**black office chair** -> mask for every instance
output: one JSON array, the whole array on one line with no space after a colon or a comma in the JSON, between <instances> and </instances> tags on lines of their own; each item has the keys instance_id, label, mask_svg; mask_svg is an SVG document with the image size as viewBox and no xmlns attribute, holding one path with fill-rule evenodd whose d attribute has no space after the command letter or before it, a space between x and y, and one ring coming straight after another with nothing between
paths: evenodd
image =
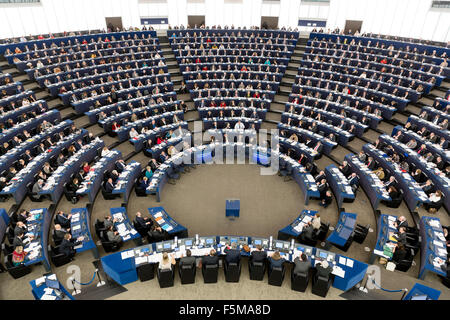
<instances>
[{"instance_id":1,"label":"black office chair","mask_svg":"<svg viewBox=\"0 0 450 320\"><path fill-rule=\"evenodd\" d=\"M14 249L13 247L5 243L2 243L1 247L2 249L3 255L6 256L13 253Z\"/></svg>"},{"instance_id":2,"label":"black office chair","mask_svg":"<svg viewBox=\"0 0 450 320\"><path fill-rule=\"evenodd\" d=\"M319 296L323 297L327 297L326 296L331 285L333 281L334 277L331 273L328 277L317 276L317 272L315 269L315 273L312 279L312 293Z\"/></svg>"},{"instance_id":3,"label":"black office chair","mask_svg":"<svg viewBox=\"0 0 450 320\"><path fill-rule=\"evenodd\" d=\"M363 226L359 224L356 225L358 226L356 226L353 238L354 241L360 244L362 244L365 240L367 236L369 231L370 225Z\"/></svg>"},{"instance_id":4,"label":"black office chair","mask_svg":"<svg viewBox=\"0 0 450 320\"><path fill-rule=\"evenodd\" d=\"M281 286L283 282L285 274L285 269L284 265L281 267L273 267L272 270L269 268L268 275L268 284L270 285L277 286Z\"/></svg>"},{"instance_id":5,"label":"black office chair","mask_svg":"<svg viewBox=\"0 0 450 320\"><path fill-rule=\"evenodd\" d=\"M212 265L209 264L205 266L204 264L202 267L202 273L204 281L204 283L217 283L218 275L218 268L219 268L218 264L214 265Z\"/></svg>"},{"instance_id":6,"label":"black office chair","mask_svg":"<svg viewBox=\"0 0 450 320\"><path fill-rule=\"evenodd\" d=\"M241 260L237 263L233 262L228 264L225 260L224 262L224 271L226 282L239 282L241 271Z\"/></svg>"},{"instance_id":7,"label":"black office chair","mask_svg":"<svg viewBox=\"0 0 450 320\"><path fill-rule=\"evenodd\" d=\"M329 231L330 223L322 223L321 221L321 227L317 230L316 230L314 234L314 238L312 240L313 242L315 238L316 239L319 241L325 241L328 231Z\"/></svg>"},{"instance_id":8,"label":"black office chair","mask_svg":"<svg viewBox=\"0 0 450 320\"><path fill-rule=\"evenodd\" d=\"M249 261L248 264L249 272L250 276L250 280L257 280L262 281L264 278L266 266L267 265L263 262L255 262Z\"/></svg>"},{"instance_id":9,"label":"black office chair","mask_svg":"<svg viewBox=\"0 0 450 320\"><path fill-rule=\"evenodd\" d=\"M292 269L291 274L291 289L295 291L304 292L305 292L307 287L309 283L310 275L310 269L305 273L294 273L294 269Z\"/></svg>"},{"instance_id":10,"label":"black office chair","mask_svg":"<svg viewBox=\"0 0 450 320\"><path fill-rule=\"evenodd\" d=\"M387 207L392 208L398 208L400 205L403 199L403 197L404 195L402 190L399 190L399 194L397 198L395 198L390 201L386 201L385 204Z\"/></svg>"},{"instance_id":11,"label":"black office chair","mask_svg":"<svg viewBox=\"0 0 450 320\"><path fill-rule=\"evenodd\" d=\"M146 191L146 189L144 188L142 188L137 185L135 185L135 192L137 197L145 197L147 196Z\"/></svg>"},{"instance_id":12,"label":"black office chair","mask_svg":"<svg viewBox=\"0 0 450 320\"><path fill-rule=\"evenodd\" d=\"M157 271L157 276L160 287L160 288L164 288L171 287L174 285L174 273L172 269L164 269L162 270L158 268Z\"/></svg>"},{"instance_id":13,"label":"black office chair","mask_svg":"<svg viewBox=\"0 0 450 320\"><path fill-rule=\"evenodd\" d=\"M404 259L397 262L396 265L396 270L404 272L407 272L410 268L412 265L412 264L414 257L414 251L411 249L407 249L407 254Z\"/></svg>"},{"instance_id":14,"label":"black office chair","mask_svg":"<svg viewBox=\"0 0 450 320\"><path fill-rule=\"evenodd\" d=\"M94 224L95 230L95 231L98 237L100 238L100 232L102 231L106 232L106 229L104 225L104 222L97 219L96 218L95 226Z\"/></svg>"},{"instance_id":15,"label":"black office chair","mask_svg":"<svg viewBox=\"0 0 450 320\"><path fill-rule=\"evenodd\" d=\"M11 254L4 257L4 265L9 274L15 279L21 278L22 277L32 272L31 267L32 266L26 266L22 264L18 266L14 266L12 262L12 254Z\"/></svg>"},{"instance_id":16,"label":"black office chair","mask_svg":"<svg viewBox=\"0 0 450 320\"><path fill-rule=\"evenodd\" d=\"M140 234L142 238L147 238L148 236L148 229L142 228L134 219L133 221L133 226L136 231Z\"/></svg>"},{"instance_id":17,"label":"black office chair","mask_svg":"<svg viewBox=\"0 0 450 320\"><path fill-rule=\"evenodd\" d=\"M104 248L105 252L114 252L119 250L122 244L122 242L118 243L119 242L110 241L107 239L105 231L100 231L100 236L102 247Z\"/></svg>"},{"instance_id":18,"label":"black office chair","mask_svg":"<svg viewBox=\"0 0 450 320\"><path fill-rule=\"evenodd\" d=\"M59 245L58 247L54 247L51 245L48 246L48 251L50 254L50 259L55 266L58 267L66 264L71 262L73 259L73 257L70 257L64 254L59 252Z\"/></svg>"},{"instance_id":19,"label":"black office chair","mask_svg":"<svg viewBox=\"0 0 450 320\"><path fill-rule=\"evenodd\" d=\"M55 246L59 246L62 242L62 239L57 237L53 231L52 236L52 238L55 245Z\"/></svg>"},{"instance_id":20,"label":"black office chair","mask_svg":"<svg viewBox=\"0 0 450 320\"><path fill-rule=\"evenodd\" d=\"M156 264L152 264L148 263L150 264L144 264L136 268L137 270L138 278L139 278L141 282L147 281L153 279L154 277L155 271L154 273L155 265Z\"/></svg>"},{"instance_id":21,"label":"black office chair","mask_svg":"<svg viewBox=\"0 0 450 320\"><path fill-rule=\"evenodd\" d=\"M120 197L120 194L114 194L110 192L107 192L104 186L104 183L102 183L101 186L101 191L104 199L107 200L112 200L118 198L116 197Z\"/></svg>"},{"instance_id":22,"label":"black office chair","mask_svg":"<svg viewBox=\"0 0 450 320\"><path fill-rule=\"evenodd\" d=\"M195 283L196 272L196 268L195 264L182 264L179 268L179 274L181 281L182 284L190 284Z\"/></svg>"}]
</instances>

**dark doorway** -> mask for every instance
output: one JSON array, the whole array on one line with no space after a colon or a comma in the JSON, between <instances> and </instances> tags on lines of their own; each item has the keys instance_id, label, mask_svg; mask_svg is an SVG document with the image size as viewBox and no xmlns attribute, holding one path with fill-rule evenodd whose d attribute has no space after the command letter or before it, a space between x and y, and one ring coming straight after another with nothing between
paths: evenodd
<instances>
[{"instance_id":1,"label":"dark doorway","mask_svg":"<svg viewBox=\"0 0 450 320\"><path fill-rule=\"evenodd\" d=\"M205 16L198 15L194 15L192 16L188 16L188 24L192 29L196 24L198 28L199 27L204 24L205 24Z\"/></svg>"},{"instance_id":2,"label":"dark doorway","mask_svg":"<svg viewBox=\"0 0 450 320\"><path fill-rule=\"evenodd\" d=\"M108 29L115 30L118 28L121 29L123 28L122 22L122 18L120 17L105 17L106 25Z\"/></svg>"},{"instance_id":3,"label":"dark doorway","mask_svg":"<svg viewBox=\"0 0 450 320\"><path fill-rule=\"evenodd\" d=\"M361 30L362 25L363 21L355 20L346 20L346 22L344 32L346 34L354 34L356 31L360 32Z\"/></svg>"},{"instance_id":4,"label":"dark doorway","mask_svg":"<svg viewBox=\"0 0 450 320\"><path fill-rule=\"evenodd\" d=\"M261 28L264 29L274 29L278 28L278 17L272 17L262 16L261 19Z\"/></svg>"}]
</instances>

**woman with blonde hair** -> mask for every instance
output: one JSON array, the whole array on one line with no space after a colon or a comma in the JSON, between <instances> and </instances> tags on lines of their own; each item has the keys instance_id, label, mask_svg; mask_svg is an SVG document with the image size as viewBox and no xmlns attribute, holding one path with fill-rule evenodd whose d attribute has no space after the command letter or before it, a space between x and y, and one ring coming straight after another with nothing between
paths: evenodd
<instances>
[{"instance_id":1,"label":"woman with blonde hair","mask_svg":"<svg viewBox=\"0 0 450 320\"><path fill-rule=\"evenodd\" d=\"M26 252L23 251L23 247L21 246L17 246L14 250L12 256L12 261L14 266L18 266L23 263L26 255Z\"/></svg>"},{"instance_id":2,"label":"woman with blonde hair","mask_svg":"<svg viewBox=\"0 0 450 320\"><path fill-rule=\"evenodd\" d=\"M162 254L162 258L160 262L159 263L159 269L162 270L167 269L171 269L173 264L174 266L176 262L174 254L169 255L166 251Z\"/></svg>"},{"instance_id":3,"label":"woman with blonde hair","mask_svg":"<svg viewBox=\"0 0 450 320\"><path fill-rule=\"evenodd\" d=\"M378 177L381 181L382 180L385 178L385 174L383 168L381 167L377 169L372 172L375 173Z\"/></svg>"}]
</instances>

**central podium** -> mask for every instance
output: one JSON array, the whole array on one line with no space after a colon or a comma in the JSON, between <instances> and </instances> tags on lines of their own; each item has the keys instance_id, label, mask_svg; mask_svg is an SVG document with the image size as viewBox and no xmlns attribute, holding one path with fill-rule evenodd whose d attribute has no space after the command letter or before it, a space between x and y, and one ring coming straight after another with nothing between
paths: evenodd
<instances>
[{"instance_id":1,"label":"central podium","mask_svg":"<svg viewBox=\"0 0 450 320\"><path fill-rule=\"evenodd\" d=\"M240 200L238 199L227 199L226 202L226 217L228 217L231 219L238 218L240 213Z\"/></svg>"}]
</instances>

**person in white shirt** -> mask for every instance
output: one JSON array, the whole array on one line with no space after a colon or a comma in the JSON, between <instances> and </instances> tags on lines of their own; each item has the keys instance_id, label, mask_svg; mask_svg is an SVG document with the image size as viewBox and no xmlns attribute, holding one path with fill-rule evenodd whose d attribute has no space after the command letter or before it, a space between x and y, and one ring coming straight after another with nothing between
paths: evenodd
<instances>
[{"instance_id":1,"label":"person in white shirt","mask_svg":"<svg viewBox=\"0 0 450 320\"><path fill-rule=\"evenodd\" d=\"M159 263L159 269L162 270L167 269L171 269L173 264L174 266L176 262L174 254L169 255L167 252L164 252L161 260Z\"/></svg>"},{"instance_id":2,"label":"person in white shirt","mask_svg":"<svg viewBox=\"0 0 450 320\"><path fill-rule=\"evenodd\" d=\"M134 138L138 136L139 134L136 130L135 128L131 128L130 132L129 133L130 138Z\"/></svg>"},{"instance_id":3,"label":"person in white shirt","mask_svg":"<svg viewBox=\"0 0 450 320\"><path fill-rule=\"evenodd\" d=\"M239 120L235 125L234 129L238 129L243 130L245 129L245 125Z\"/></svg>"},{"instance_id":4,"label":"person in white shirt","mask_svg":"<svg viewBox=\"0 0 450 320\"><path fill-rule=\"evenodd\" d=\"M312 225L314 229L320 229L321 225L320 218L320 216L317 212L312 220L311 225Z\"/></svg>"},{"instance_id":5,"label":"person in white shirt","mask_svg":"<svg viewBox=\"0 0 450 320\"><path fill-rule=\"evenodd\" d=\"M110 152L108 148L106 146L102 149L101 156L104 157Z\"/></svg>"}]
</instances>

